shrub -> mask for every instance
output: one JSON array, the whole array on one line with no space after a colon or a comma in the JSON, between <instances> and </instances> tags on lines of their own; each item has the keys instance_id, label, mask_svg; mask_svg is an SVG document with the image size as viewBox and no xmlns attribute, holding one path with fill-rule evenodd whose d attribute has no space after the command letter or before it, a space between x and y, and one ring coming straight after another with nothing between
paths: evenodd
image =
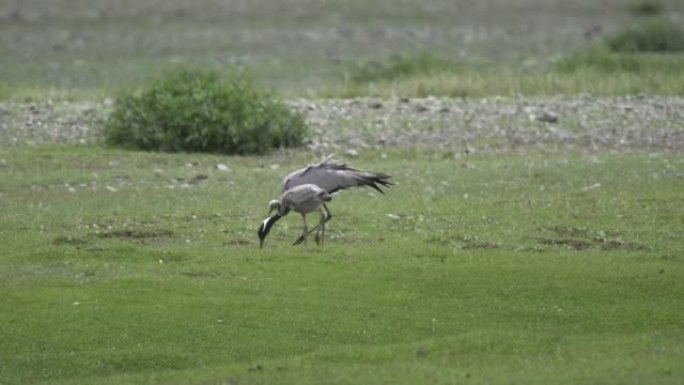
<instances>
[{"instance_id":1,"label":"shrub","mask_svg":"<svg viewBox=\"0 0 684 385\"><path fill-rule=\"evenodd\" d=\"M195 69L180 69L168 74L137 93L126 93L118 98L106 126L105 134L108 144L137 149L171 152L206 152L230 154L259 154L275 148L300 145L306 133L306 126L301 115L294 113L267 93L260 91L243 75L237 75L226 81L214 72Z\"/></svg>"},{"instance_id":2,"label":"shrub","mask_svg":"<svg viewBox=\"0 0 684 385\"><path fill-rule=\"evenodd\" d=\"M641 1L634 2L629 5L629 12L635 16L651 16L660 14L664 12L664 6L661 2L657 1L649 0L639 0Z\"/></svg>"},{"instance_id":3,"label":"shrub","mask_svg":"<svg viewBox=\"0 0 684 385\"><path fill-rule=\"evenodd\" d=\"M644 70L645 60L630 54L616 53L605 50L597 49L584 50L565 57L556 62L553 67L557 72L564 73L572 73L587 70L591 70L607 74L624 72L635 73L639 73Z\"/></svg>"},{"instance_id":4,"label":"shrub","mask_svg":"<svg viewBox=\"0 0 684 385\"><path fill-rule=\"evenodd\" d=\"M672 22L661 20L656 20L631 28L627 29L612 36L607 39L606 44L612 51L619 52L671 52L684 51L684 31Z\"/></svg>"},{"instance_id":5,"label":"shrub","mask_svg":"<svg viewBox=\"0 0 684 385\"><path fill-rule=\"evenodd\" d=\"M645 53L612 52L604 48L589 48L564 57L555 63L552 69L557 73L575 73L585 71L590 71L611 75L623 73L629 73L643 75L647 75L655 73L678 75L681 73L681 58L677 55L665 55L653 53L649 54Z\"/></svg>"},{"instance_id":6,"label":"shrub","mask_svg":"<svg viewBox=\"0 0 684 385\"><path fill-rule=\"evenodd\" d=\"M350 78L352 82L363 83L377 81L389 81L419 75L452 71L460 69L460 66L450 60L425 53L414 55L393 55L386 61L370 61L361 65L353 70Z\"/></svg>"}]
</instances>

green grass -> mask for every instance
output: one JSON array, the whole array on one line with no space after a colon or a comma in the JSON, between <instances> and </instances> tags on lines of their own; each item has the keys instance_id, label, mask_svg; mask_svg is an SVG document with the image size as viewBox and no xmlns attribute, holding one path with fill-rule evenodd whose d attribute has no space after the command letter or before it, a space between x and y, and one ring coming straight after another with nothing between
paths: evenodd
<instances>
[{"instance_id":1,"label":"green grass","mask_svg":"<svg viewBox=\"0 0 684 385\"><path fill-rule=\"evenodd\" d=\"M511 96L542 96L588 94L606 96L612 96L644 93L675 96L684 95L684 76L681 70L682 54L612 52L600 46L591 46L574 53L566 55L543 69L524 71L517 69L505 69L495 65L476 66L453 62L441 57L426 55L390 58L385 62L369 63L349 75L350 80L322 87L319 95L325 97L354 97L360 95L377 95L385 97L408 96L426 97L431 96L464 97Z\"/></svg>"},{"instance_id":2,"label":"green grass","mask_svg":"<svg viewBox=\"0 0 684 385\"><path fill-rule=\"evenodd\" d=\"M486 70L478 71L443 72L434 74L420 75L394 81L383 81L365 84L349 83L334 84L322 87L316 96L332 98L366 96L395 97L399 96L418 97L438 96L462 98L467 97L478 98L496 96L514 97L518 96L535 97L588 94L598 96L614 96L644 94L675 96L684 95L684 77L679 73L657 71L658 65L644 71L623 71L615 73L607 73L602 62L581 62L575 69L569 70L565 68L566 64L562 61L558 66L545 73L536 73L530 74L507 71L499 72ZM680 58L672 58L662 59L664 69L673 69ZM651 62L659 62L659 59L652 60L636 58L636 66L641 67ZM630 66L633 62L631 58L614 64L621 67ZM568 61L581 60L570 57Z\"/></svg>"},{"instance_id":3,"label":"green grass","mask_svg":"<svg viewBox=\"0 0 684 385\"><path fill-rule=\"evenodd\" d=\"M606 155L588 158L579 154L453 157L424 151L387 151L385 158L371 151L351 163L357 167L391 173L397 184L383 197L365 190L345 191L334 198L326 245L293 247L301 222L295 214L280 221L259 251L256 230L285 173L312 160L306 154L294 152L263 157L151 154L85 147L0 149L2 215L0 269L0 366L3 384L149 384L228 384L519 383L569 383L676 384L684 380L684 311L680 305L684 293L683 226L684 158L678 155ZM221 161L231 166L228 172L213 167Z\"/></svg>"},{"instance_id":4,"label":"green grass","mask_svg":"<svg viewBox=\"0 0 684 385\"><path fill-rule=\"evenodd\" d=\"M554 64L553 71L557 73L566 75L594 73L601 74L605 76L610 75L626 76L633 75L653 79L662 74L662 79L670 79L675 81L679 80L681 56L675 55L648 53L626 53L612 52L599 48L592 48L565 57Z\"/></svg>"},{"instance_id":5,"label":"green grass","mask_svg":"<svg viewBox=\"0 0 684 385\"><path fill-rule=\"evenodd\" d=\"M606 41L607 45L612 51L619 52L653 52L674 53L684 51L684 30L677 24L667 19L655 20L628 28L610 37Z\"/></svg>"},{"instance_id":6,"label":"green grass","mask_svg":"<svg viewBox=\"0 0 684 385\"><path fill-rule=\"evenodd\" d=\"M412 55L394 55L384 61L373 60L359 65L352 69L348 76L351 82L363 84L368 82L389 81L405 78L409 78L418 75L427 75L445 72L455 73L459 71L463 65L436 55L424 52Z\"/></svg>"},{"instance_id":7,"label":"green grass","mask_svg":"<svg viewBox=\"0 0 684 385\"><path fill-rule=\"evenodd\" d=\"M333 199L326 246L292 246L302 223L296 214L279 221L260 251L255 230L266 214L268 201L278 196L282 175L313 160L305 152L282 152L260 158L191 154L154 154L85 147L0 148L0 291L0 384L455 384L681 384L684 380L684 264L684 173L684 158L678 154L546 154L457 156L420 150L365 151L352 165L393 174L397 184L384 197L366 190L345 191ZM220 0L206 0L201 8L181 0L145 0L114 8L106 0L57 2L27 0L0 12L0 100L103 99L137 87L180 63L225 72L244 67L262 84L288 98L360 96L448 96L459 97L639 94L684 95L681 53L608 52L584 37L597 26L631 25L634 15L682 11L682 2L575 1L499 2L484 10L478 2L408 1L338 2L254 0L235 8ZM216 169L218 163L228 164L230 171Z\"/></svg>"},{"instance_id":8,"label":"green grass","mask_svg":"<svg viewBox=\"0 0 684 385\"><path fill-rule=\"evenodd\" d=\"M639 17L652 16L661 14L665 11L665 7L663 3L659 1L655 0L640 0L632 2L630 5L629 3L628 9L632 15Z\"/></svg>"},{"instance_id":9,"label":"green grass","mask_svg":"<svg viewBox=\"0 0 684 385\"><path fill-rule=\"evenodd\" d=\"M682 96L682 74L669 72L662 75L656 67L643 77L628 73L560 75L548 70L560 58L571 56L597 42L586 38L588 32L605 25L601 38L635 24L629 10L642 14L660 10L675 14L684 12L684 3L672 0L663 2L610 0L601 2L578 0L571 5L561 0L492 3L486 9L477 3L447 2L440 0L392 2L387 0L330 2L324 4L311 0L291 0L284 4L255 0L235 8L219 0L205 0L202 7L195 7L182 0L149 0L127 3L125 7L114 7L106 0L47 3L35 0L28 0L1 10L0 39L0 99L39 99L46 96L64 98L107 98L124 89L134 88L179 65L196 66L227 73L235 66L248 69L259 84L290 97L348 96L399 93L403 96L418 96L426 94L465 96L528 94L545 96L563 93L592 93L600 95L620 95L637 92ZM372 85L351 82L359 67L364 69L357 80L366 78ZM389 75L408 76L399 82L381 78ZM409 60L422 52L429 61ZM500 84L502 74L517 79ZM444 69L455 63L456 70ZM647 42L660 41L647 36ZM550 83L549 77L561 78Z\"/></svg>"}]
</instances>

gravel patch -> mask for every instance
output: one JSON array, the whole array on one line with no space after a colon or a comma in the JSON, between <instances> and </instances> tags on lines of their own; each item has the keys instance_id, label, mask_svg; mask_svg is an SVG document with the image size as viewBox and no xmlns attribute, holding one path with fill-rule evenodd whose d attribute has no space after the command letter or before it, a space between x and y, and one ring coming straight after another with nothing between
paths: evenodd
<instances>
[{"instance_id":1,"label":"gravel patch","mask_svg":"<svg viewBox=\"0 0 684 385\"><path fill-rule=\"evenodd\" d=\"M111 109L112 102L60 102L46 101L28 103L0 102L0 147L30 147L59 144L93 144L103 142L103 128L107 115Z\"/></svg>"},{"instance_id":2,"label":"gravel patch","mask_svg":"<svg viewBox=\"0 0 684 385\"><path fill-rule=\"evenodd\" d=\"M389 148L420 148L469 153L503 153L535 151L632 152L684 152L684 98L647 96L635 96L612 98L581 96L540 99L519 99L503 98L469 99L429 98L420 99L398 98L392 100L367 98L324 100L293 100L286 103L304 115L312 129L312 135L307 141L308 148L317 153L342 153L352 156L368 149ZM113 103L109 100L102 102L50 102L26 103L0 102L0 147L37 146L56 144L94 144L103 142L102 129Z\"/></svg>"},{"instance_id":3,"label":"gravel patch","mask_svg":"<svg viewBox=\"0 0 684 385\"><path fill-rule=\"evenodd\" d=\"M497 153L535 150L542 151L562 150L596 152L630 152L634 151L667 152L679 152L684 150L684 98L639 96L614 98L596 98L595 97L555 98L540 100L501 98L481 99L452 99L438 98L412 99L402 98L394 100L364 99L317 101L300 101L291 104L306 115L315 133L308 144L311 149L324 153L339 150L355 152L368 148L387 147L440 149L445 151Z\"/></svg>"}]
</instances>

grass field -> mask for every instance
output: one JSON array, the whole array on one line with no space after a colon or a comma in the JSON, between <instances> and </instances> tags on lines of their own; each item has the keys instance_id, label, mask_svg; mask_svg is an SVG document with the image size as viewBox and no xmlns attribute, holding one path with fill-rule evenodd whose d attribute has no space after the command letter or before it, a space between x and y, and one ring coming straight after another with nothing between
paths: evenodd
<instances>
[{"instance_id":1,"label":"grass field","mask_svg":"<svg viewBox=\"0 0 684 385\"><path fill-rule=\"evenodd\" d=\"M678 68L682 54L661 55L659 60L646 60L647 71L630 74L620 81L605 76L605 71L559 71L553 66L556 62L597 45L617 31L637 25L648 17L639 17L630 12L630 4L655 2L651 0L572 1L572 5L562 0L461 2L443 0L415 1L411 0L339 1L290 0L277 2L258 0L247 2L204 0L196 4L181 0L112 1L56 0L48 3L40 0L24 0L0 4L0 98L40 97L47 91L74 98L105 98L123 87L134 87L171 67L190 64L230 72L236 67L248 69L259 82L290 96L340 96L382 93L385 87L365 87L347 83L357 67L396 55L426 52L453 61L460 70L436 79L409 79L407 85L393 85L402 96L421 94L453 96L512 95L524 94L549 95L587 92L604 95L620 95L625 93L684 94L684 75L666 68ZM663 14L649 17L668 19L679 25L684 24L684 3L676 0L657 0ZM416 82L426 83L416 93ZM662 65L653 65L654 61L667 62Z\"/></svg>"},{"instance_id":2,"label":"grass field","mask_svg":"<svg viewBox=\"0 0 684 385\"><path fill-rule=\"evenodd\" d=\"M0 365L0 385L39 384L678 384L684 383L684 150L682 53L609 52L604 43L613 33L646 20L684 22L682 1L506 1L320 1L24 0L0 2ZM312 128L306 148L276 151L263 157L151 153L113 149L102 145L102 129L119 90L135 88L177 65L193 65L229 73L244 67L259 84L275 90L295 109L304 113ZM260 250L256 231L268 211L267 201L279 197L281 177L332 151L356 167L392 174L395 185L383 196L369 189L346 190L333 198L325 245L290 245L299 235L301 219L295 214L279 221Z\"/></svg>"},{"instance_id":3,"label":"grass field","mask_svg":"<svg viewBox=\"0 0 684 385\"><path fill-rule=\"evenodd\" d=\"M224 158L216 156L129 153L98 148L57 147L28 150L1 150L3 215L1 268L3 299L0 313L3 384L51 383L236 383L348 384L365 383L680 383L684 375L684 310L679 305L684 294L682 157L669 155L445 157L431 152L406 151L368 154L353 163L393 174L397 185L384 197L364 190L343 192L332 201L327 245L292 247L301 223L295 214L281 221L260 251L255 229L266 214L266 203L278 192L280 175L311 160L303 154ZM214 168L224 161L231 171Z\"/></svg>"}]
</instances>

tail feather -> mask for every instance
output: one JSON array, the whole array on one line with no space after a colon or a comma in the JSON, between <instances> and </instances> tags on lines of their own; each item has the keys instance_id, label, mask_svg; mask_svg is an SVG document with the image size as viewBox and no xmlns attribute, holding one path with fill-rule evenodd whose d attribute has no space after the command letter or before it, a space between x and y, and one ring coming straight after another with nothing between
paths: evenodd
<instances>
[{"instance_id":1,"label":"tail feather","mask_svg":"<svg viewBox=\"0 0 684 385\"><path fill-rule=\"evenodd\" d=\"M394 184L390 181L391 177L390 175L383 173L375 173L365 172L352 167L345 163L333 159L334 155L330 154L321 161L317 166L318 167L344 171L353 175L360 183L360 185L365 185L373 188L383 194L385 193L379 188L378 184L388 188Z\"/></svg>"},{"instance_id":2,"label":"tail feather","mask_svg":"<svg viewBox=\"0 0 684 385\"><path fill-rule=\"evenodd\" d=\"M365 185L371 187L379 192L384 195L384 191L379 187L382 186L389 189L394 184L389 180L392 176L382 173L361 173L357 178L361 185Z\"/></svg>"}]
</instances>

